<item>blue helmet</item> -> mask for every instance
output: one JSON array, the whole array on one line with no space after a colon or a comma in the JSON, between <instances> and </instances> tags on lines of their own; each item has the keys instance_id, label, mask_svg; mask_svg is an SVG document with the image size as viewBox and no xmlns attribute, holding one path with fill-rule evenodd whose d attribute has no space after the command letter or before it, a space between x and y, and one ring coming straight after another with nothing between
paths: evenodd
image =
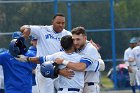
<instances>
[{"instance_id":1,"label":"blue helmet","mask_svg":"<svg viewBox=\"0 0 140 93\"><path fill-rule=\"evenodd\" d=\"M19 31L17 31L12 34L12 39L17 39L21 37L22 33Z\"/></svg>"},{"instance_id":2,"label":"blue helmet","mask_svg":"<svg viewBox=\"0 0 140 93\"><path fill-rule=\"evenodd\" d=\"M9 51L12 56L17 57L19 55L23 55L27 52L27 48L25 44L24 43L24 38L23 37L19 37L21 38L11 40L10 44L9 45Z\"/></svg>"},{"instance_id":3,"label":"blue helmet","mask_svg":"<svg viewBox=\"0 0 140 93\"><path fill-rule=\"evenodd\" d=\"M47 61L47 62L42 63L40 69L41 74L45 77L48 78L52 78L53 80L54 76L54 71L55 73L53 63L51 61Z\"/></svg>"}]
</instances>

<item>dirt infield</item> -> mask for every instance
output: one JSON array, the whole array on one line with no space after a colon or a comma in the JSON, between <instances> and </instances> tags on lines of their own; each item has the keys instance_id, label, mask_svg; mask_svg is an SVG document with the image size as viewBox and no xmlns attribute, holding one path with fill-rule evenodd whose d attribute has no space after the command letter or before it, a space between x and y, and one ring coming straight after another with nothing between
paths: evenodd
<instances>
[{"instance_id":1,"label":"dirt infield","mask_svg":"<svg viewBox=\"0 0 140 93\"><path fill-rule=\"evenodd\" d=\"M118 91L112 90L114 91L102 91L99 93L132 93L132 91L130 90L116 90ZM140 93L138 90L137 89L137 93Z\"/></svg>"}]
</instances>

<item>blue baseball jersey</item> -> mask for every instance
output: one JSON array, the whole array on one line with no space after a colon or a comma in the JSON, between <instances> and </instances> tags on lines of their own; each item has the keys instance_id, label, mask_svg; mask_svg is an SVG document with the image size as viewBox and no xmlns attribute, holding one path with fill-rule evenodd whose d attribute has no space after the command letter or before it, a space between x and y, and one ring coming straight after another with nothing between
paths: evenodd
<instances>
[{"instance_id":1,"label":"blue baseball jersey","mask_svg":"<svg viewBox=\"0 0 140 93\"><path fill-rule=\"evenodd\" d=\"M36 47L32 46L30 47L29 48L26 54L27 55L31 57L37 56L36 55L37 50ZM32 74L32 86L36 85L35 76L35 74ZM35 69L37 65L38 64L32 63L33 70L34 69Z\"/></svg>"},{"instance_id":2,"label":"blue baseball jersey","mask_svg":"<svg viewBox=\"0 0 140 93\"><path fill-rule=\"evenodd\" d=\"M11 56L9 52L4 52L0 54L0 66L1 64L3 68L4 76L5 92L8 93L31 93L32 89L32 64L28 62L20 62L17 60L12 56ZM28 56L27 54L26 56Z\"/></svg>"}]
</instances>

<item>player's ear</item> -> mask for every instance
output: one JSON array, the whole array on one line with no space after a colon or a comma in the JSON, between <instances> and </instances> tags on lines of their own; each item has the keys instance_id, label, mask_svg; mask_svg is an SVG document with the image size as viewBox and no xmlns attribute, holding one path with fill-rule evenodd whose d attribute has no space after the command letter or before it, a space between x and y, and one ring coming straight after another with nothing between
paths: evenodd
<instances>
[{"instance_id":1,"label":"player's ear","mask_svg":"<svg viewBox=\"0 0 140 93\"><path fill-rule=\"evenodd\" d=\"M86 41L87 40L87 36L84 36L84 40Z\"/></svg>"}]
</instances>

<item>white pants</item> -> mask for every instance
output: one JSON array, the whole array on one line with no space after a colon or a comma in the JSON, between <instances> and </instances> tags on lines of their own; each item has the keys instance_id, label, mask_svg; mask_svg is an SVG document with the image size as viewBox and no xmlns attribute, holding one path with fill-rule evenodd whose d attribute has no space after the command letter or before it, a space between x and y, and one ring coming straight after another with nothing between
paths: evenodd
<instances>
[{"instance_id":1,"label":"white pants","mask_svg":"<svg viewBox=\"0 0 140 93\"><path fill-rule=\"evenodd\" d=\"M37 85L33 85L35 86L32 86L32 93L38 93Z\"/></svg>"},{"instance_id":2,"label":"white pants","mask_svg":"<svg viewBox=\"0 0 140 93\"><path fill-rule=\"evenodd\" d=\"M0 76L0 89L4 89L4 77L2 76Z\"/></svg>"},{"instance_id":3,"label":"white pants","mask_svg":"<svg viewBox=\"0 0 140 93\"><path fill-rule=\"evenodd\" d=\"M81 91L68 91L68 88L63 88L63 90L61 92L60 90L56 93L82 93L82 89L79 90Z\"/></svg>"},{"instance_id":4,"label":"white pants","mask_svg":"<svg viewBox=\"0 0 140 93\"><path fill-rule=\"evenodd\" d=\"M90 85L90 86L86 83L85 83L83 91L83 93L100 93L100 88L98 83L94 83L94 85Z\"/></svg>"},{"instance_id":5,"label":"white pants","mask_svg":"<svg viewBox=\"0 0 140 93\"><path fill-rule=\"evenodd\" d=\"M136 76L136 81L138 86L140 86L140 68L138 71L137 69Z\"/></svg>"},{"instance_id":6,"label":"white pants","mask_svg":"<svg viewBox=\"0 0 140 93\"><path fill-rule=\"evenodd\" d=\"M130 85L133 86L135 86L137 82L137 67L135 66L130 66L131 70L132 68L132 73L129 72L130 81Z\"/></svg>"},{"instance_id":7,"label":"white pants","mask_svg":"<svg viewBox=\"0 0 140 93\"><path fill-rule=\"evenodd\" d=\"M53 84L54 80L50 78L46 78L43 76L42 75L40 72L40 66L39 64L36 68L36 82L38 90L38 93L54 93L54 82Z\"/></svg>"}]
</instances>

